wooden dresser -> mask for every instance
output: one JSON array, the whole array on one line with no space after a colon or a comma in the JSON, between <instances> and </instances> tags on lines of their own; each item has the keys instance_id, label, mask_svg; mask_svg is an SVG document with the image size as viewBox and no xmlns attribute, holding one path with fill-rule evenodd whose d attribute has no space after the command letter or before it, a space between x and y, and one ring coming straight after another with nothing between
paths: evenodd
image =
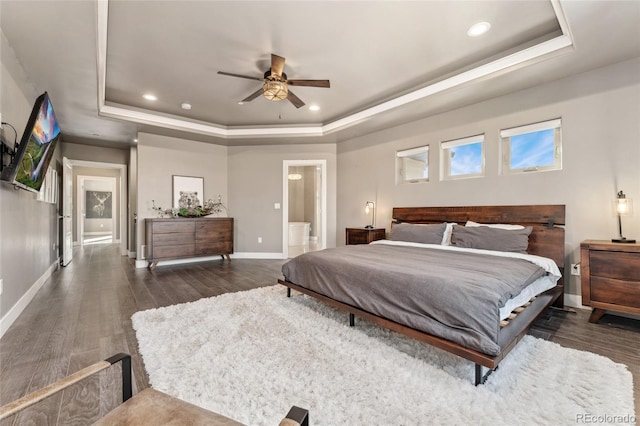
<instances>
[{"instance_id":1,"label":"wooden dresser","mask_svg":"<svg viewBox=\"0 0 640 426\"><path fill-rule=\"evenodd\" d=\"M608 241L587 240L581 243L581 279L582 301L583 305L594 307L589 322L596 323L606 311L610 311L640 315L640 244L613 243Z\"/></svg>"},{"instance_id":2,"label":"wooden dresser","mask_svg":"<svg viewBox=\"0 0 640 426\"><path fill-rule=\"evenodd\" d=\"M204 218L167 218L145 219L146 242L147 250L146 256L150 269L154 269L158 261L172 259L219 255L230 260L229 255L233 253L234 227L233 218Z\"/></svg>"}]
</instances>

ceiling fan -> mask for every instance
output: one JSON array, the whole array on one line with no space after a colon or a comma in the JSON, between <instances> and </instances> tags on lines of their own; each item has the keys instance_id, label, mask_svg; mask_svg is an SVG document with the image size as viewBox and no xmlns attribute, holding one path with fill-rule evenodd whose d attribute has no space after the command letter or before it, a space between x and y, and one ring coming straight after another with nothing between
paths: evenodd
<instances>
[{"instance_id":1,"label":"ceiling fan","mask_svg":"<svg viewBox=\"0 0 640 426\"><path fill-rule=\"evenodd\" d=\"M305 86L325 88L329 88L330 84L329 80L288 80L286 75L283 71L285 62L285 58L271 53L271 68L265 72L263 78L248 76L220 71L218 71L218 74L260 81L263 81L263 86L240 102L249 102L255 99L261 94L267 99L273 101L279 101L287 99L297 108L304 106L304 102L289 90L288 86Z\"/></svg>"}]
</instances>

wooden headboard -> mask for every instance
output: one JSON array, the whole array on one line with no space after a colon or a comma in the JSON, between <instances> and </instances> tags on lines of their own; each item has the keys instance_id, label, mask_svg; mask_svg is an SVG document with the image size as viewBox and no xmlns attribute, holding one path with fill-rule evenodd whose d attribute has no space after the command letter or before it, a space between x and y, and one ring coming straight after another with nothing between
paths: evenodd
<instances>
[{"instance_id":1,"label":"wooden headboard","mask_svg":"<svg viewBox=\"0 0 640 426\"><path fill-rule=\"evenodd\" d=\"M494 224L498 223L517 224L534 227L529 237L528 253L553 259L561 270L564 268L565 248L565 239L564 228L557 225L565 225L565 205L518 205L516 206L469 206L447 207L399 207L393 208L392 218L395 223L432 223L455 222L463 226L467 220L483 223Z\"/></svg>"}]
</instances>

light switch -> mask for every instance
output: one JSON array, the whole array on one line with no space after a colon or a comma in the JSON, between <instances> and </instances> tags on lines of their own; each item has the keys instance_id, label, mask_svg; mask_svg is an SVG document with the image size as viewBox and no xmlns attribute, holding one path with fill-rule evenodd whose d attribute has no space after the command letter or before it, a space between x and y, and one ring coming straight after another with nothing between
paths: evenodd
<instances>
[{"instance_id":1,"label":"light switch","mask_svg":"<svg viewBox=\"0 0 640 426\"><path fill-rule=\"evenodd\" d=\"M281 207L280 203L274 203L274 209L279 210Z\"/></svg>"}]
</instances>

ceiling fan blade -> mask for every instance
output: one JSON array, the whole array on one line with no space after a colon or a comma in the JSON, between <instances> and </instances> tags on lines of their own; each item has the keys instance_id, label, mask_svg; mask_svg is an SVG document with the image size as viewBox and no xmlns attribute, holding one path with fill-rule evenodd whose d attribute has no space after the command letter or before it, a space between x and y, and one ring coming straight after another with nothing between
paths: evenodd
<instances>
[{"instance_id":1,"label":"ceiling fan blade","mask_svg":"<svg viewBox=\"0 0 640 426\"><path fill-rule=\"evenodd\" d=\"M264 81L264 78L248 76L232 73L225 72L221 71L216 72L221 75L243 78L247 79L260 81Z\"/></svg>"},{"instance_id":2,"label":"ceiling fan blade","mask_svg":"<svg viewBox=\"0 0 640 426\"><path fill-rule=\"evenodd\" d=\"M241 101L242 102L249 102L253 100L259 96L263 93L263 88L260 88L255 92L250 95Z\"/></svg>"},{"instance_id":3,"label":"ceiling fan blade","mask_svg":"<svg viewBox=\"0 0 640 426\"><path fill-rule=\"evenodd\" d=\"M298 86L307 86L325 88L330 88L330 81L328 80L287 80L287 84L289 85Z\"/></svg>"},{"instance_id":4,"label":"ceiling fan blade","mask_svg":"<svg viewBox=\"0 0 640 426\"><path fill-rule=\"evenodd\" d=\"M285 62L285 58L279 56L274 54L271 54L271 74L274 75L282 76L283 71Z\"/></svg>"},{"instance_id":5,"label":"ceiling fan blade","mask_svg":"<svg viewBox=\"0 0 640 426\"><path fill-rule=\"evenodd\" d=\"M305 103L299 98L294 94L289 89L287 99L297 108L299 108L305 105Z\"/></svg>"}]
</instances>

